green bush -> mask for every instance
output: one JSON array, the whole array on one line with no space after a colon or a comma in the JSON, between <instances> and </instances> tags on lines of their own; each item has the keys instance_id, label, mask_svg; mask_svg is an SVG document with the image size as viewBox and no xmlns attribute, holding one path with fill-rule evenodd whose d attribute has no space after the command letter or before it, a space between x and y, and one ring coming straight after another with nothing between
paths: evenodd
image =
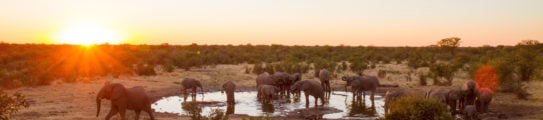
<instances>
[{"instance_id":1,"label":"green bush","mask_svg":"<svg viewBox=\"0 0 543 120\"><path fill-rule=\"evenodd\" d=\"M211 113L208 118L210 118L212 120L228 120L228 116L226 115L225 114L224 110L220 109L213 109L211 112Z\"/></svg>"},{"instance_id":2,"label":"green bush","mask_svg":"<svg viewBox=\"0 0 543 120\"><path fill-rule=\"evenodd\" d=\"M255 64L254 65L252 73L253 71L253 73L259 75L257 74L261 74L265 72L264 68L262 63L257 63Z\"/></svg>"},{"instance_id":3,"label":"green bush","mask_svg":"<svg viewBox=\"0 0 543 120\"><path fill-rule=\"evenodd\" d=\"M426 77L428 76L421 74L419 76L419 85L424 86L428 85L427 84L427 82Z\"/></svg>"},{"instance_id":4,"label":"green bush","mask_svg":"<svg viewBox=\"0 0 543 120\"><path fill-rule=\"evenodd\" d=\"M453 120L453 117L447 109L447 107L444 103L431 99L427 99L412 97L404 97L406 98L401 98L391 104L390 112L385 115L385 120Z\"/></svg>"},{"instance_id":5,"label":"green bush","mask_svg":"<svg viewBox=\"0 0 543 120\"><path fill-rule=\"evenodd\" d=\"M162 65L165 72L173 72L175 70L175 66L171 64L165 64L163 65Z\"/></svg>"},{"instance_id":6,"label":"green bush","mask_svg":"<svg viewBox=\"0 0 543 120\"><path fill-rule=\"evenodd\" d=\"M137 64L136 72L138 75L147 76L156 75L156 72L154 68L154 65L147 65L139 64L138 66Z\"/></svg>"},{"instance_id":7,"label":"green bush","mask_svg":"<svg viewBox=\"0 0 543 120\"><path fill-rule=\"evenodd\" d=\"M19 93L16 93L12 95L13 96L8 95L2 91L0 91L0 118L1 120L5 120L10 119L11 115L18 112L20 109L24 108L28 108L29 106L30 105L25 96Z\"/></svg>"},{"instance_id":8,"label":"green bush","mask_svg":"<svg viewBox=\"0 0 543 120\"><path fill-rule=\"evenodd\" d=\"M202 112L202 108L195 102L184 102L186 103L182 103L182 109L185 111L187 111L192 120L198 120L202 119L201 112Z\"/></svg>"},{"instance_id":9,"label":"green bush","mask_svg":"<svg viewBox=\"0 0 543 120\"><path fill-rule=\"evenodd\" d=\"M381 78L385 78L387 74L387 71L383 70L378 70L378 77Z\"/></svg>"}]
</instances>

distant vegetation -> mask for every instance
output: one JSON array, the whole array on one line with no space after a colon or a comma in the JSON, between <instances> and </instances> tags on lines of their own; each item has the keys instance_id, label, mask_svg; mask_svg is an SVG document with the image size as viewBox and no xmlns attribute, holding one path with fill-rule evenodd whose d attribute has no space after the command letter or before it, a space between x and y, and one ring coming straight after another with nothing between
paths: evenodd
<instances>
[{"instance_id":1,"label":"distant vegetation","mask_svg":"<svg viewBox=\"0 0 543 120\"><path fill-rule=\"evenodd\" d=\"M405 63L412 69L424 67L429 67L431 71L428 75L424 75L424 80L420 84L426 84L426 77L433 78L437 85L450 85L452 78L457 71L462 70L468 71L473 74L479 66L488 64L495 67L500 81L500 91L517 92L522 91L521 83L529 81L539 76L543 76L536 73L542 73L543 55L543 45L535 40L527 40L519 42L517 46L508 46L458 47L460 43L460 38L453 37L441 40L435 45L424 47L385 47L363 46L295 46L273 45L199 45L195 44L189 45L170 45L166 44L156 45L111 45L105 44L88 47L69 45L17 44L0 43L0 85L6 88L13 88L26 85L46 85L56 79L72 82L82 77L106 76L110 74L115 77L122 74L141 75L155 75L158 71L171 72L176 68L187 69L224 64L233 64L248 63L255 66L247 66L245 72L257 74L266 72L271 73L278 71L306 73L312 70L327 69L333 73L348 71L361 75L365 69L373 69L378 64L392 64Z\"/></svg>"},{"instance_id":2,"label":"distant vegetation","mask_svg":"<svg viewBox=\"0 0 543 120\"><path fill-rule=\"evenodd\" d=\"M447 105L441 102L432 99L428 99L412 97L404 97L406 98L401 98L391 104L390 112L385 115L385 120L454 120L454 117L448 112Z\"/></svg>"}]
</instances>

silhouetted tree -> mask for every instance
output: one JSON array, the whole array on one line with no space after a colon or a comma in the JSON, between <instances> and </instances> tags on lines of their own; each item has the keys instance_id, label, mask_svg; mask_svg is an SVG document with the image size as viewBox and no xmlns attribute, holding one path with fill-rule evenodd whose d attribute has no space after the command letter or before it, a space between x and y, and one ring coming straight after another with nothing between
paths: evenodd
<instances>
[{"instance_id":1,"label":"silhouetted tree","mask_svg":"<svg viewBox=\"0 0 543 120\"><path fill-rule=\"evenodd\" d=\"M461 38L457 37L451 37L449 38L445 38L440 40L437 44L440 48L444 49L450 52L453 57L455 54L455 50L459 47Z\"/></svg>"}]
</instances>

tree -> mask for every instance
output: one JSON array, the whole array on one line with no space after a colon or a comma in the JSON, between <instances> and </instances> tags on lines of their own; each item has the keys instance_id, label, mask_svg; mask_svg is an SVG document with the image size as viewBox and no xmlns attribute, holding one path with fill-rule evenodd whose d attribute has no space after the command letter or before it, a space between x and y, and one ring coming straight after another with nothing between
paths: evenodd
<instances>
[{"instance_id":1,"label":"tree","mask_svg":"<svg viewBox=\"0 0 543 120\"><path fill-rule=\"evenodd\" d=\"M541 44L538 40L534 40L528 39L527 40L523 40L518 43L517 45L521 46L524 45L534 45Z\"/></svg>"},{"instance_id":2,"label":"tree","mask_svg":"<svg viewBox=\"0 0 543 120\"><path fill-rule=\"evenodd\" d=\"M460 42L461 38L457 37L451 37L449 38L445 38L440 40L437 44L439 47L448 51L454 56L455 54L455 49L459 47Z\"/></svg>"}]
</instances>

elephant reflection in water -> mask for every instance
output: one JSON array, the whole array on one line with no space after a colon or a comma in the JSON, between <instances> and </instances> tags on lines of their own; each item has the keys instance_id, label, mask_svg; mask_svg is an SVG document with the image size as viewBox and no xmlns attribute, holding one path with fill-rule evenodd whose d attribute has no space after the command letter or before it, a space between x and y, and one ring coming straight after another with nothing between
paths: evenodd
<instances>
[{"instance_id":1,"label":"elephant reflection in water","mask_svg":"<svg viewBox=\"0 0 543 120\"><path fill-rule=\"evenodd\" d=\"M274 105L270 103L271 104L263 103L261 107L262 107L262 111L268 113L274 113Z\"/></svg>"},{"instance_id":2,"label":"elephant reflection in water","mask_svg":"<svg viewBox=\"0 0 543 120\"><path fill-rule=\"evenodd\" d=\"M190 95L191 97L191 102L196 102L197 100L196 101L196 96L194 96ZM187 102L187 100L189 96L189 95L185 95L183 96L184 100L183 102ZM203 99L203 98L202 97L202 99Z\"/></svg>"},{"instance_id":3,"label":"elephant reflection in water","mask_svg":"<svg viewBox=\"0 0 543 120\"><path fill-rule=\"evenodd\" d=\"M365 103L364 99L361 98L361 96L356 96L358 97L353 97L352 101L351 99L351 103L349 106L348 116L352 116L352 117L356 116L360 116L360 114L363 114L365 116L374 116L378 115L376 113L375 105L373 101L370 102L372 102L370 107L368 108Z\"/></svg>"}]
</instances>

